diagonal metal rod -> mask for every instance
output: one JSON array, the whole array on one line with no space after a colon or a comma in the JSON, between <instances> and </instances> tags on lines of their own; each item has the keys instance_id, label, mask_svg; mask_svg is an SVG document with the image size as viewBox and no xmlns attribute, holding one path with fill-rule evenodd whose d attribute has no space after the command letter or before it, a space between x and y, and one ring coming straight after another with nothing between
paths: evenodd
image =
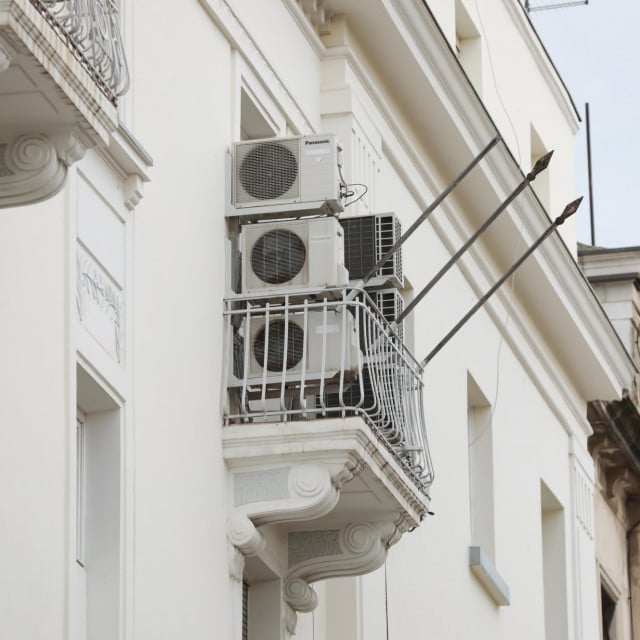
<instances>
[{"instance_id":1,"label":"diagonal metal rod","mask_svg":"<svg viewBox=\"0 0 640 640\"><path fill-rule=\"evenodd\" d=\"M420 365L424 368L433 358L451 339L460 329L484 304L500 287L522 264L557 227L564 223L565 220L576 212L582 200L582 196L567 205L561 215L555 219L552 223L545 231L512 266L478 301L421 362Z\"/></svg>"},{"instance_id":2,"label":"diagonal metal rod","mask_svg":"<svg viewBox=\"0 0 640 640\"><path fill-rule=\"evenodd\" d=\"M387 251L361 280L354 286L354 290L348 295L347 300L353 299L357 294L357 290L363 288L366 284L387 262L391 257L413 233L431 214L453 190L484 157L502 138L497 135L469 164L455 179L431 204L391 248L390 247Z\"/></svg>"},{"instance_id":3,"label":"diagonal metal rod","mask_svg":"<svg viewBox=\"0 0 640 640\"><path fill-rule=\"evenodd\" d=\"M534 166L524 179L499 207L492 213L478 229L460 248L411 302L394 321L393 325L396 326L405 318L469 248L499 216L534 179L535 181L536 176L547 168L553 154L552 150L539 159Z\"/></svg>"}]
</instances>

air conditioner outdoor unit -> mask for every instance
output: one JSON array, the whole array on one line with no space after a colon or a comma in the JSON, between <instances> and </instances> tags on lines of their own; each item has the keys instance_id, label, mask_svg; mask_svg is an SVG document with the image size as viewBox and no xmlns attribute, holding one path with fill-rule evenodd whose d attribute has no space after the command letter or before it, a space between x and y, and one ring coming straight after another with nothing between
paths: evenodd
<instances>
[{"instance_id":1,"label":"air conditioner outdoor unit","mask_svg":"<svg viewBox=\"0 0 640 640\"><path fill-rule=\"evenodd\" d=\"M335 214L343 211L343 198L341 186L340 169L342 162L342 150L338 137L333 134L266 139L235 143L232 147L230 157L231 194L227 215L260 218L285 214L306 215Z\"/></svg>"},{"instance_id":2,"label":"air conditioner outdoor unit","mask_svg":"<svg viewBox=\"0 0 640 640\"><path fill-rule=\"evenodd\" d=\"M345 264L349 272L349 279L353 282L357 281L366 276L370 270L395 243L402 235L401 224L397 216L393 213L340 218L340 222L344 230ZM389 260L373 277L367 284L365 288L373 288L390 287L402 288L404 284L401 250L400 248Z\"/></svg>"},{"instance_id":3,"label":"air conditioner outdoor unit","mask_svg":"<svg viewBox=\"0 0 640 640\"><path fill-rule=\"evenodd\" d=\"M404 308L404 301L400 293L397 289L386 289L384 290L370 291L369 295L373 302L384 318L390 324L394 322L397 317L401 314ZM402 342L404 338L403 327L402 322L395 328L395 332Z\"/></svg>"},{"instance_id":4,"label":"air conditioner outdoor unit","mask_svg":"<svg viewBox=\"0 0 640 640\"><path fill-rule=\"evenodd\" d=\"M345 286L348 282L348 273L344 265L344 241L342 228L335 218L326 217L290 221L257 223L242 226L241 233L242 271L242 293L290 292L307 289L319 289Z\"/></svg>"},{"instance_id":5,"label":"air conditioner outdoor unit","mask_svg":"<svg viewBox=\"0 0 640 640\"><path fill-rule=\"evenodd\" d=\"M323 378L328 389L342 378L345 383L354 379L357 374L359 359L357 332L351 314L347 312L323 311L316 310L306 313L300 312L291 312L287 315L277 314L270 315L268 322L266 316L251 319L249 330L249 364L246 378L248 385L274 385L279 387L283 381L289 385L317 388Z\"/></svg>"}]
</instances>

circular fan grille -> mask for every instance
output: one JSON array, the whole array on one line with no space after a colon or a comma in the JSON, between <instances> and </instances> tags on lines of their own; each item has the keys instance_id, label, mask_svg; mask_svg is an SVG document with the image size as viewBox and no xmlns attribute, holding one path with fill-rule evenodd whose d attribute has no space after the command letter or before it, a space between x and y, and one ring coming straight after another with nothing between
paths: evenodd
<instances>
[{"instance_id":1,"label":"circular fan grille","mask_svg":"<svg viewBox=\"0 0 640 640\"><path fill-rule=\"evenodd\" d=\"M268 142L257 145L249 151L242 161L239 171L239 177L241 185L250 196L259 199L273 199L283 196L293 185L296 179L298 171L298 165L295 155L284 145L272 142Z\"/></svg>"},{"instance_id":2,"label":"circular fan grille","mask_svg":"<svg viewBox=\"0 0 640 640\"><path fill-rule=\"evenodd\" d=\"M267 349L267 360L266 367L269 372L282 372L285 347L285 336L286 322L282 320L275 320L268 324L269 331ZM299 363L303 356L304 333L303 329L293 322L289 322L288 326L286 362L286 369L290 369ZM254 355L258 364L264 366L266 334L266 326L257 332L254 343Z\"/></svg>"},{"instance_id":3,"label":"circular fan grille","mask_svg":"<svg viewBox=\"0 0 640 640\"><path fill-rule=\"evenodd\" d=\"M306 249L303 241L298 235L286 229L275 229L267 232L258 238L251 251L251 264L253 272L263 281L270 284L280 284L288 281L295 277L301 270L306 260Z\"/></svg>"}]
</instances>

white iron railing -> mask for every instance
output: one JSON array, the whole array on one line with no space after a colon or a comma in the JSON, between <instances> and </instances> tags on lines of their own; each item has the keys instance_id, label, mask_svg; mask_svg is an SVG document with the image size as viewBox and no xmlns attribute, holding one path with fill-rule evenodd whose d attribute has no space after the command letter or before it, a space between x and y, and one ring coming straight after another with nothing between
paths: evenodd
<instances>
[{"instance_id":1,"label":"white iron railing","mask_svg":"<svg viewBox=\"0 0 640 640\"><path fill-rule=\"evenodd\" d=\"M229 403L225 410L225 423L308 420L345 416L360 416L420 486L425 489L433 480L433 472L427 441L424 419L422 369L365 292L360 292L355 300L346 300L350 290L306 292L304 296L236 297L225 300L227 372Z\"/></svg>"},{"instance_id":2,"label":"white iron railing","mask_svg":"<svg viewBox=\"0 0 640 640\"><path fill-rule=\"evenodd\" d=\"M69 48L80 61L106 96L115 104L117 97L122 95L127 91L129 84L129 75L121 36L118 0L30 0L34 6L67 44Z\"/></svg>"}]
</instances>

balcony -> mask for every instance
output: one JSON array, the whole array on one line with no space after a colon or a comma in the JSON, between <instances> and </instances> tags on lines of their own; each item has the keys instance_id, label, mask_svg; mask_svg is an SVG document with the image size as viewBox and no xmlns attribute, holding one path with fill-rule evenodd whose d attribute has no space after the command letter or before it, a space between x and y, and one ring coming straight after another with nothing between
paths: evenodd
<instances>
[{"instance_id":1,"label":"balcony","mask_svg":"<svg viewBox=\"0 0 640 640\"><path fill-rule=\"evenodd\" d=\"M42 200L55 194L62 186L67 167L80 158L86 149L107 140L117 126L117 100L128 88L128 73L120 34L118 6L115 0L0 0L0 194L0 207L13 206Z\"/></svg>"},{"instance_id":2,"label":"balcony","mask_svg":"<svg viewBox=\"0 0 640 640\"><path fill-rule=\"evenodd\" d=\"M292 611L310 611L315 605L315 595L309 583L323 578L366 573L383 564L388 549L402 534L418 526L429 510L429 488L434 478L424 423L422 370L366 292L338 289L305 292L304 297L289 295L229 298L225 302L228 403L224 410L223 446L226 463L232 474L233 509L229 519L228 536L240 565L247 573L269 571L283 580L283 598Z\"/></svg>"}]
</instances>

